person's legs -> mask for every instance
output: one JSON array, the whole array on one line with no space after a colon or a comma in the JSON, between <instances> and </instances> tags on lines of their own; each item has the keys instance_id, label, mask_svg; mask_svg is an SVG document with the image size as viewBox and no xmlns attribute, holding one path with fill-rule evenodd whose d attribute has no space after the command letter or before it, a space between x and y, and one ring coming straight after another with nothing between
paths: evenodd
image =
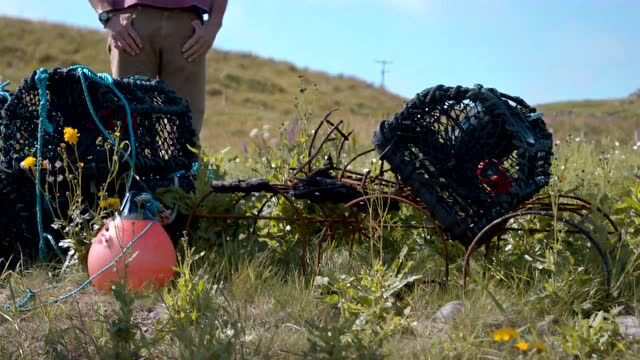
<instances>
[{"instance_id":1,"label":"person's legs","mask_svg":"<svg viewBox=\"0 0 640 360\"><path fill-rule=\"evenodd\" d=\"M116 78L126 77L136 75L146 76L154 79L158 77L158 71L160 62L157 42L159 30L159 20L162 13L156 9L145 7L134 7L120 11L132 13L132 25L142 40L142 48L139 54L132 56L123 51L119 51L109 44L108 47L110 55L112 76Z\"/></svg>"},{"instance_id":2,"label":"person's legs","mask_svg":"<svg viewBox=\"0 0 640 360\"><path fill-rule=\"evenodd\" d=\"M199 145L199 135L202 128L205 106L206 62L204 57L190 63L183 57L182 48L194 33L194 29L191 23L199 18L197 14L186 10L164 10L162 33L163 42L160 46L160 65L159 78L175 91L177 95L188 101L192 112L192 126L196 134L195 141Z\"/></svg>"}]
</instances>

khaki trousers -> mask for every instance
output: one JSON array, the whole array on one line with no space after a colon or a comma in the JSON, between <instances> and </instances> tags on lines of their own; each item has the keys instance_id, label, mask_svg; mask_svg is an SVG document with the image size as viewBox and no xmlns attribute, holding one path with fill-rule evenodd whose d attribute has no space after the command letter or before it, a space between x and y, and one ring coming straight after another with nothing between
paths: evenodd
<instances>
[{"instance_id":1,"label":"khaki trousers","mask_svg":"<svg viewBox=\"0 0 640 360\"><path fill-rule=\"evenodd\" d=\"M120 10L132 14L132 25L140 37L143 45L140 53L133 56L128 55L125 51L119 51L108 44L110 56L112 75L117 78L138 75L160 79L178 95L188 101L192 112L192 125L196 135L195 141L199 144L199 136L203 122L205 101L206 63L204 56L190 63L183 57L182 48L194 32L191 21L201 18L195 12L185 9L168 9L140 6Z\"/></svg>"}]
</instances>

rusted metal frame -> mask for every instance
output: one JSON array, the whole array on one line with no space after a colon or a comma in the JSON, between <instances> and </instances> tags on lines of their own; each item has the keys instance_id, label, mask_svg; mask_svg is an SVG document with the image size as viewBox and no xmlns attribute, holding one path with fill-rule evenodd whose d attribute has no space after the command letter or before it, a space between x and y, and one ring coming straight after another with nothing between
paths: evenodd
<instances>
[{"instance_id":1,"label":"rusted metal frame","mask_svg":"<svg viewBox=\"0 0 640 360\"><path fill-rule=\"evenodd\" d=\"M294 173L290 175L290 178L293 178L305 168L308 166L310 166L320 153L323 147L329 140L331 136L336 130L343 122L341 119L339 122L330 129L317 149L312 155L310 155L308 159L294 171Z\"/></svg>"},{"instance_id":2,"label":"rusted metal frame","mask_svg":"<svg viewBox=\"0 0 640 360\"><path fill-rule=\"evenodd\" d=\"M504 230L507 231L523 232L532 233L549 233L554 231L550 228L546 229L521 228L509 227L505 227ZM582 233L578 231L568 230L567 230L563 232L569 234L580 234ZM613 235L617 233L613 231L612 231L608 231L607 234L609 235Z\"/></svg>"},{"instance_id":3,"label":"rusted metal frame","mask_svg":"<svg viewBox=\"0 0 640 360\"><path fill-rule=\"evenodd\" d=\"M358 204L376 198L385 198L403 203L412 207L423 213L427 218L431 220L434 225L434 228L442 240L445 263L445 283L448 283L450 262L448 244L449 239L430 212L419 204L417 204L403 197L390 194L381 194L377 195L368 195L354 200L346 204L344 208L353 208Z\"/></svg>"},{"instance_id":4,"label":"rusted metal frame","mask_svg":"<svg viewBox=\"0 0 640 360\"><path fill-rule=\"evenodd\" d=\"M363 192L365 191L365 185L370 175L371 171L369 170L367 171L366 171L360 182L359 186L359 190Z\"/></svg>"},{"instance_id":5,"label":"rusted metal frame","mask_svg":"<svg viewBox=\"0 0 640 360\"><path fill-rule=\"evenodd\" d=\"M325 114L325 115L321 121L319 122L314 131L313 134L311 141L307 150L308 150L308 156L310 159L317 136L321 129L328 119L334 112L338 110L339 109L334 109Z\"/></svg>"},{"instance_id":6,"label":"rusted metal frame","mask_svg":"<svg viewBox=\"0 0 640 360\"><path fill-rule=\"evenodd\" d=\"M260 215L250 215L228 214L212 214L196 213L195 216L199 218L216 219L243 220L263 220L286 221L310 223L324 224L330 222L351 223L354 222L345 218L329 218L321 219L309 217L290 217L282 216Z\"/></svg>"},{"instance_id":7,"label":"rusted metal frame","mask_svg":"<svg viewBox=\"0 0 640 360\"><path fill-rule=\"evenodd\" d=\"M353 131L349 132L351 133L346 134L342 131L340 127L338 127L336 131L338 132L345 141L348 140L349 140L350 135ZM332 127L336 125L328 118L330 117L326 117L326 119L324 120L328 125Z\"/></svg>"},{"instance_id":8,"label":"rusted metal frame","mask_svg":"<svg viewBox=\"0 0 640 360\"><path fill-rule=\"evenodd\" d=\"M322 230L319 236L316 257L316 262L315 271L317 276L320 272L320 264L322 260L322 254L321 256L322 249L322 245L324 237L327 232L330 232L329 228L326 225Z\"/></svg>"},{"instance_id":9,"label":"rusted metal frame","mask_svg":"<svg viewBox=\"0 0 640 360\"><path fill-rule=\"evenodd\" d=\"M356 223L355 228L349 243L349 257L353 256L352 255L356 235L358 235L362 236L362 224L364 221L366 217L366 215L359 212L356 212L356 214L360 214L362 215L358 220Z\"/></svg>"},{"instance_id":10,"label":"rusted metal frame","mask_svg":"<svg viewBox=\"0 0 640 360\"><path fill-rule=\"evenodd\" d=\"M340 158L341 160L343 150L346 143L350 138L353 133L353 130L346 134L346 137L343 138L339 146L337 154L337 160L335 161L339 161Z\"/></svg>"},{"instance_id":11,"label":"rusted metal frame","mask_svg":"<svg viewBox=\"0 0 640 360\"><path fill-rule=\"evenodd\" d=\"M355 181L357 181L366 174L355 171L344 168L345 169L337 169L342 171L344 170L341 177L338 178L339 180L344 182L345 179L359 179ZM393 186L397 186L397 183L393 181L382 178L377 180L376 179L376 183L382 185L390 187ZM343 175L343 174L348 174L352 176L347 176Z\"/></svg>"},{"instance_id":12,"label":"rusted metal frame","mask_svg":"<svg viewBox=\"0 0 640 360\"><path fill-rule=\"evenodd\" d=\"M385 169L384 166L385 166L385 162L386 161L382 160L381 161L380 169L378 173L373 179L374 182L380 180L378 179L383 179L387 180L383 177L389 172L393 173L390 168Z\"/></svg>"},{"instance_id":13,"label":"rusted metal frame","mask_svg":"<svg viewBox=\"0 0 640 360\"><path fill-rule=\"evenodd\" d=\"M340 180L344 177L345 173L350 173L354 175L358 175L362 176L363 174L353 172L348 170L348 167L358 159L363 156L373 152L377 150L374 148L372 148L355 155L352 159L345 164L341 172L338 177L339 181Z\"/></svg>"},{"instance_id":14,"label":"rusted metal frame","mask_svg":"<svg viewBox=\"0 0 640 360\"><path fill-rule=\"evenodd\" d=\"M560 199L568 199L582 203L577 205L581 205L585 206L584 210L590 212L595 208L596 212L602 215L612 228L613 232L608 232L609 235L616 235L616 246L622 246L622 234L619 229L617 225L610 215L603 210L598 206L594 207L592 203L585 199L574 195L569 195L559 194L558 197ZM529 204L533 203L540 204L548 204L552 206L551 202L552 200L551 195L546 195L544 196L538 197L531 200L521 208L523 208ZM561 210L558 208L559 212ZM561 209L564 210L565 208Z\"/></svg>"},{"instance_id":15,"label":"rusted metal frame","mask_svg":"<svg viewBox=\"0 0 640 360\"><path fill-rule=\"evenodd\" d=\"M322 245L326 234L328 233L330 237L332 233L331 229L332 223L331 221L323 222L323 228L319 237L318 242L316 257L316 262L315 266L316 274L320 274L320 266L322 259ZM325 206L321 204L317 204L317 206L320 210L324 219L328 220L327 212ZM333 240L332 238L329 240Z\"/></svg>"},{"instance_id":16,"label":"rusted metal frame","mask_svg":"<svg viewBox=\"0 0 640 360\"><path fill-rule=\"evenodd\" d=\"M220 193L215 190L209 190L196 204L189 216L186 226L186 231L190 231L191 225L196 217L205 218L210 218L246 220L264 218L268 221L268 217L246 215L226 214L201 214L197 212L199 208L212 194ZM280 188L289 188L285 186L270 185L270 188L263 192L272 194L275 196L280 196L286 200L298 216L296 221L305 222L310 219L303 217L299 209L295 205L294 201ZM307 270L306 263L306 257L308 245L308 238L307 234L303 234L303 241L301 253L301 266L303 274L306 274ZM287 217L282 217L282 221L289 221Z\"/></svg>"},{"instance_id":17,"label":"rusted metal frame","mask_svg":"<svg viewBox=\"0 0 640 360\"><path fill-rule=\"evenodd\" d=\"M312 139L309 145L308 150L308 157L311 158L312 153L315 143L317 136L321 129L323 124L326 124L331 127L335 127L335 124L329 119L332 114L339 109L333 109L326 114L316 127L313 134ZM342 145L348 140L353 131L346 134L340 129L341 124L340 123L336 130L343 140ZM339 156L341 149L338 155ZM342 121L339 122L342 123Z\"/></svg>"},{"instance_id":18,"label":"rusted metal frame","mask_svg":"<svg viewBox=\"0 0 640 360\"><path fill-rule=\"evenodd\" d=\"M278 196L274 194L270 196L269 196L266 201L262 204L256 213L256 216L261 216L268 203ZM257 233L258 225L257 227L258 221L257 219L255 220L253 228L251 232L253 237L255 238L257 237Z\"/></svg>"},{"instance_id":19,"label":"rusted metal frame","mask_svg":"<svg viewBox=\"0 0 640 360\"><path fill-rule=\"evenodd\" d=\"M588 231L578 224L562 216L549 211L529 210L522 210L524 211L513 212L497 219L487 226L478 234L467 248L465 255L463 269L463 286L466 287L470 260L471 257L481 245L489 243L491 238L487 239L488 235L495 236L495 231L500 229L500 227L504 227L509 220L519 217L530 216L544 216L565 224L573 228L586 238L595 249L601 259L605 272L605 279L608 290L611 286L611 269L609 261L603 249L591 235Z\"/></svg>"},{"instance_id":20,"label":"rusted metal frame","mask_svg":"<svg viewBox=\"0 0 640 360\"><path fill-rule=\"evenodd\" d=\"M214 194L227 194L240 193L246 196L252 193L250 192L248 193L235 191L233 192L221 192L217 190L213 189L207 192L206 194L202 196L199 200L194 206L188 218L186 225L186 230L189 231L192 223L195 217L202 217L203 214L199 214L198 211L199 207L211 196ZM266 192L274 194L281 192L274 187L272 185L270 190L269 188Z\"/></svg>"}]
</instances>

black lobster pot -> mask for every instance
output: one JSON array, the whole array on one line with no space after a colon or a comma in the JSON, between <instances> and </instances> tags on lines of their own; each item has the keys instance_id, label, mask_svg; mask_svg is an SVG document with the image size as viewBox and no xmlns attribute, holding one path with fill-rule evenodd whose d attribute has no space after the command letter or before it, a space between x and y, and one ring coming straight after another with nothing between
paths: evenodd
<instances>
[{"instance_id":1,"label":"black lobster pot","mask_svg":"<svg viewBox=\"0 0 640 360\"><path fill-rule=\"evenodd\" d=\"M111 133L119 128L121 141L130 141L129 123L123 102L110 85L93 74L77 67L63 69L57 68L49 71L46 87L48 102L47 121L53 128L42 133L41 158L53 165L61 159L59 149L64 140L64 127L72 127L79 131L80 136L77 144L78 160L74 151L67 151L71 161L83 163L83 185L94 184L98 186L104 182L109 171L107 164L107 152L103 144L108 141L101 128ZM0 173L0 224L5 235L0 240L0 259L15 255L20 251L25 258L30 258L37 247L38 234L35 224L35 184L26 171L20 168L20 164L27 156L36 156L38 144L38 131L40 119L40 97L35 72L11 95L2 97L1 102L5 103L0 114L1 164L3 169ZM135 172L139 179L146 184L174 185L174 180L165 180L177 173L189 173L198 155L188 148L195 145L189 105L160 81L142 77L113 79L113 84L126 101L130 110L135 148ZM58 203L63 214L67 206L65 193L66 185L64 181L60 183ZM120 154L119 175L124 175L131 167ZM46 218L51 209L44 208L45 231L51 231L51 218ZM97 188L83 189L83 194L89 194ZM40 185L48 181L42 173ZM93 119L92 109L97 116L98 122Z\"/></svg>"},{"instance_id":2,"label":"black lobster pot","mask_svg":"<svg viewBox=\"0 0 640 360\"><path fill-rule=\"evenodd\" d=\"M449 237L467 246L484 227L529 199L549 182L553 140L540 114L523 100L480 85L470 88L439 85L423 91L406 104L405 108L391 120L382 122L374 134L373 143L383 160L389 163L393 172L414 192L429 210Z\"/></svg>"}]
</instances>

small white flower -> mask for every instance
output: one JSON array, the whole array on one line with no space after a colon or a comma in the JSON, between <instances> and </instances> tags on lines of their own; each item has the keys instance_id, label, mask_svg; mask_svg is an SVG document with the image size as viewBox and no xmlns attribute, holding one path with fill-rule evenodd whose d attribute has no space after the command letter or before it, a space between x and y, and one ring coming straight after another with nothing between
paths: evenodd
<instances>
[{"instance_id":1,"label":"small white flower","mask_svg":"<svg viewBox=\"0 0 640 360\"><path fill-rule=\"evenodd\" d=\"M329 278L327 277L320 276L316 276L314 280L314 285L317 286L323 286L328 285L329 281Z\"/></svg>"},{"instance_id":2,"label":"small white flower","mask_svg":"<svg viewBox=\"0 0 640 360\"><path fill-rule=\"evenodd\" d=\"M61 175L58 175L56 179L59 183L61 181L65 178Z\"/></svg>"},{"instance_id":3,"label":"small white flower","mask_svg":"<svg viewBox=\"0 0 640 360\"><path fill-rule=\"evenodd\" d=\"M249 136L251 138L255 138L257 137L259 133L259 129L258 128L254 128L250 131Z\"/></svg>"},{"instance_id":4,"label":"small white flower","mask_svg":"<svg viewBox=\"0 0 640 360\"><path fill-rule=\"evenodd\" d=\"M62 239L58 244L59 247L64 248L73 248L73 243L71 239Z\"/></svg>"},{"instance_id":5,"label":"small white flower","mask_svg":"<svg viewBox=\"0 0 640 360\"><path fill-rule=\"evenodd\" d=\"M269 124L264 124L262 128L263 128L264 131L269 131L267 130L271 129L272 126Z\"/></svg>"},{"instance_id":6,"label":"small white flower","mask_svg":"<svg viewBox=\"0 0 640 360\"><path fill-rule=\"evenodd\" d=\"M270 137L270 133L268 132L264 132L263 135L263 139L268 140Z\"/></svg>"},{"instance_id":7,"label":"small white flower","mask_svg":"<svg viewBox=\"0 0 640 360\"><path fill-rule=\"evenodd\" d=\"M63 165L59 160L57 161L56 161L54 165L56 167L54 168L59 168Z\"/></svg>"},{"instance_id":8,"label":"small white flower","mask_svg":"<svg viewBox=\"0 0 640 360\"><path fill-rule=\"evenodd\" d=\"M224 335L225 335L230 338L235 334L235 330L231 328L226 328L228 329L224 330Z\"/></svg>"},{"instance_id":9,"label":"small white flower","mask_svg":"<svg viewBox=\"0 0 640 360\"><path fill-rule=\"evenodd\" d=\"M617 141L615 141L615 146L618 147L619 146L619 142Z\"/></svg>"},{"instance_id":10,"label":"small white flower","mask_svg":"<svg viewBox=\"0 0 640 360\"><path fill-rule=\"evenodd\" d=\"M48 182L54 182L55 178L52 176L47 176L47 178L46 178Z\"/></svg>"}]
</instances>

